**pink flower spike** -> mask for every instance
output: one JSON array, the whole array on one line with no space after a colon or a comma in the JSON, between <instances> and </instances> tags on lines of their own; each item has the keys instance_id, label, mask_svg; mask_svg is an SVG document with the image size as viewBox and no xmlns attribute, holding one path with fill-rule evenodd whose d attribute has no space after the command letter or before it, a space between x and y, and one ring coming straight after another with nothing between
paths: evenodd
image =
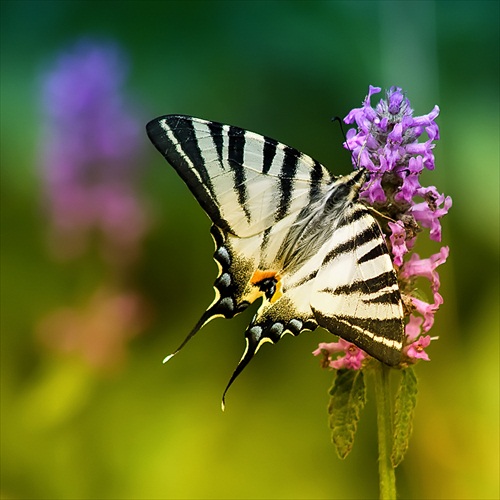
<instances>
[{"instance_id":1,"label":"pink flower spike","mask_svg":"<svg viewBox=\"0 0 500 500\"><path fill-rule=\"evenodd\" d=\"M339 339L339 342L325 343L320 343L317 349L312 353L315 357L322 354L326 351L329 355L337 352L344 351L346 347L344 344L349 344L348 342L342 339Z\"/></svg>"},{"instance_id":2,"label":"pink flower spike","mask_svg":"<svg viewBox=\"0 0 500 500\"><path fill-rule=\"evenodd\" d=\"M353 344L340 338L338 342L326 343L320 343L317 349L312 354L316 356L321 355L328 358L333 354L340 352L346 354L335 360L329 359L329 363L325 365L335 369L348 369L357 370L361 368L362 362L367 356L367 354L359 348Z\"/></svg>"},{"instance_id":3,"label":"pink flower spike","mask_svg":"<svg viewBox=\"0 0 500 500\"><path fill-rule=\"evenodd\" d=\"M432 185L431 187L418 189L416 194L421 197L423 197L425 201L413 205L410 209L410 211L417 221L420 222L423 227L430 228L430 239L437 241L441 241L441 229L440 218L447 214L452 205L452 201L449 196L439 195L436 190Z\"/></svg>"},{"instance_id":4,"label":"pink flower spike","mask_svg":"<svg viewBox=\"0 0 500 500\"><path fill-rule=\"evenodd\" d=\"M442 296L438 293L434 293L434 303L430 304L414 297L411 297L411 301L418 313L424 317L424 322L422 326L424 332L428 332L433 325L435 312L439 309L439 307L443 302Z\"/></svg>"},{"instance_id":5,"label":"pink flower spike","mask_svg":"<svg viewBox=\"0 0 500 500\"><path fill-rule=\"evenodd\" d=\"M411 315L409 321L405 328L405 331L408 341L411 342L418 338L421 333L421 327L423 322L423 318L419 316Z\"/></svg>"},{"instance_id":6,"label":"pink flower spike","mask_svg":"<svg viewBox=\"0 0 500 500\"><path fill-rule=\"evenodd\" d=\"M431 283L431 288L435 294L438 290L440 285L439 276L435 269L440 265L446 262L449 255L449 247L445 246L440 249L440 251L426 259L420 259L419 254L413 254L410 258L404 265L401 272L401 277L406 279L415 276L421 276L427 278Z\"/></svg>"},{"instance_id":7,"label":"pink flower spike","mask_svg":"<svg viewBox=\"0 0 500 500\"><path fill-rule=\"evenodd\" d=\"M412 359L422 359L427 361L431 361L424 349L428 347L431 341L431 337L428 335L420 338L405 348L407 356Z\"/></svg>"},{"instance_id":8,"label":"pink flower spike","mask_svg":"<svg viewBox=\"0 0 500 500\"><path fill-rule=\"evenodd\" d=\"M400 220L396 222L388 222L388 225L392 233L390 239L392 249L393 259L394 264L399 267L403 264L403 257L408 251L406 243L406 233L404 225Z\"/></svg>"},{"instance_id":9,"label":"pink flower spike","mask_svg":"<svg viewBox=\"0 0 500 500\"><path fill-rule=\"evenodd\" d=\"M361 105L348 113L343 122L354 126L347 133L344 145L350 152L354 169L365 169L365 181L358 193L360 201L379 215L380 228L387 244L403 305L404 332L398 332L403 338L403 351L407 356L406 361L412 362L409 358L430 360L424 350L435 337L429 337L436 313L443 301L440 291L440 277L436 269L448 259L450 249L445 245L435 254L425 259L413 253L418 238L441 242L441 220L452 207L452 199L439 191L436 186L421 184L421 174L435 169L434 143L440 138L439 127L435 120L440 112L438 105L425 115L415 116L409 100L402 88L392 86L373 107L370 100L376 100L382 89L370 85L366 96ZM322 365L337 369L362 369L363 360L368 354L348 342L340 340L314 352L322 355ZM422 301L419 288L422 284L431 297ZM365 345L355 339L356 345ZM395 302L401 302L397 295ZM332 353L341 351L338 356Z\"/></svg>"},{"instance_id":10,"label":"pink flower spike","mask_svg":"<svg viewBox=\"0 0 500 500\"><path fill-rule=\"evenodd\" d=\"M330 362L330 367L337 369L345 369L358 370L361 368L363 360L366 358L367 354L355 345L340 339L339 343L342 342L346 345L345 352L345 356L339 358L335 360Z\"/></svg>"}]
</instances>

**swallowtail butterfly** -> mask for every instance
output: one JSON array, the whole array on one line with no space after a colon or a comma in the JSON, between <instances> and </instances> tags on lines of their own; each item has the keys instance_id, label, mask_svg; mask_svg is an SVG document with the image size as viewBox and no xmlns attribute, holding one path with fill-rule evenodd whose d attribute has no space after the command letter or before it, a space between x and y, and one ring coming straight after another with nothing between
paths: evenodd
<instances>
[{"instance_id":1,"label":"swallowtail butterfly","mask_svg":"<svg viewBox=\"0 0 500 500\"><path fill-rule=\"evenodd\" d=\"M212 221L211 231L216 247L214 255L219 271L214 287L216 297L177 351L210 320L217 317L232 318L260 297L262 302L245 333L246 349L229 382L226 391L264 342L277 342L286 333L297 334L320 326L354 344L389 366L400 363L404 330L402 301L395 271L380 227L368 209L358 198L358 192L369 176L365 169L359 169L346 176L334 177L321 164L297 150L270 138L237 127L181 115L167 115L152 120L147 126L148 136L159 151L175 169Z\"/></svg>"}]
</instances>

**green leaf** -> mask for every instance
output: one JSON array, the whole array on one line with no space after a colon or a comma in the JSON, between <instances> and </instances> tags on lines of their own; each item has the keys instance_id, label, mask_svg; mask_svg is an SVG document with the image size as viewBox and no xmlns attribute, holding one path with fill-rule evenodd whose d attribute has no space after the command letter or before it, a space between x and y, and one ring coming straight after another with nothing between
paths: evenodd
<instances>
[{"instance_id":1,"label":"green leaf","mask_svg":"<svg viewBox=\"0 0 500 500\"><path fill-rule=\"evenodd\" d=\"M412 366L402 371L402 376L400 385L396 395L395 406L394 431L393 449L392 450L391 461L394 468L398 466L403 460L407 450L412 429L412 424L417 398L417 380Z\"/></svg>"},{"instance_id":2,"label":"green leaf","mask_svg":"<svg viewBox=\"0 0 500 500\"><path fill-rule=\"evenodd\" d=\"M330 391L330 400L328 408L329 418L329 424L332 431L332 441L336 448L339 457L343 459L348 455L352 448L358 421L360 416L360 412L363 408L366 402L366 392L363 372L360 370L338 370L333 386Z\"/></svg>"}]
</instances>

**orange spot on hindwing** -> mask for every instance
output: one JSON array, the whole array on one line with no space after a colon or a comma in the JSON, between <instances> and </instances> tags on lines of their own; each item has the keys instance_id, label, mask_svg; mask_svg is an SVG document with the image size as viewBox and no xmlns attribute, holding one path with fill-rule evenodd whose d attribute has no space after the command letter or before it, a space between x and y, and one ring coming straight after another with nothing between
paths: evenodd
<instances>
[{"instance_id":1,"label":"orange spot on hindwing","mask_svg":"<svg viewBox=\"0 0 500 500\"><path fill-rule=\"evenodd\" d=\"M271 303L275 302L283 295L282 290L282 283L280 275L275 271L268 271L256 270L252 276L250 281L252 285L256 286L265 296Z\"/></svg>"}]
</instances>

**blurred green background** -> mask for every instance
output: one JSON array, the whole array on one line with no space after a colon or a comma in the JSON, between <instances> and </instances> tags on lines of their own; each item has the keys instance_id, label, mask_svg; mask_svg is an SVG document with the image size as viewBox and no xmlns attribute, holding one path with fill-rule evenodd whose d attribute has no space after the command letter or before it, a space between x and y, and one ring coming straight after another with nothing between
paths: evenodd
<instances>
[{"instance_id":1,"label":"blurred green background","mask_svg":"<svg viewBox=\"0 0 500 500\"><path fill-rule=\"evenodd\" d=\"M40 161L43 140L40 80L56 58L82 36L116 40L129 59L127 98L134 102L144 123L161 114L182 113L230 123L271 136L308 153L339 174L350 171L350 156L342 148L342 135L329 119L360 105L370 84L387 88L394 84L404 88L417 115L428 113L438 103L441 138L435 150L437 171L425 175L424 182L453 197L454 206L443 222L443 243L450 246L450 259L440 270L444 301L431 334L441 337L429 350L432 362L418 364L419 398L409 452L396 474L400 498L478 499L499 498L499 358L498 303L499 273L499 3L495 1L342 2L246 1L1 1L1 220L2 224L1 299L1 491L4 499L163 498L374 498L378 496L375 416L372 397L362 418L353 453L342 462L330 442L326 411L328 389L333 376L309 353L330 336L325 330L283 339L278 346L265 346L229 391L225 413L220 410L220 395L244 348L243 332L251 317L250 311L231 321L214 320L167 366L161 359L175 349L213 298L211 285L216 274L208 220L175 173L142 137L140 193L147 202L151 224L136 260L118 280L94 247L79 258L60 260L50 248L48 219L42 195ZM140 302L131 321L103 303L111 280L113 293L129 293ZM61 310L80 323L75 346L63 334L51 336L51 317ZM438 252L440 244L422 246L421 255Z\"/></svg>"}]
</instances>

